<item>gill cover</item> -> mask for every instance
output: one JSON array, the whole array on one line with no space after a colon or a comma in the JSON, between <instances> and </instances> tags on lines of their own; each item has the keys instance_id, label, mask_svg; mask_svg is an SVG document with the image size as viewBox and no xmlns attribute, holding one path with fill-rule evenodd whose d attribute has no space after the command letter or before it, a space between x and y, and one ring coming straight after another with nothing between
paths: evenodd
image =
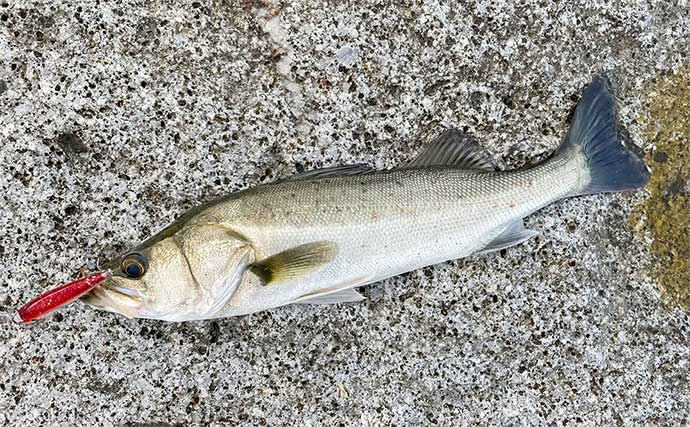
<instances>
[{"instance_id":1,"label":"gill cover","mask_svg":"<svg viewBox=\"0 0 690 427\"><path fill-rule=\"evenodd\" d=\"M175 234L172 238L184 256L194 282L200 290L200 299L192 311L192 319L205 318L211 318L226 304L240 284L248 267L254 260L254 251L248 240L234 231L217 224L199 224L185 227Z\"/></svg>"}]
</instances>

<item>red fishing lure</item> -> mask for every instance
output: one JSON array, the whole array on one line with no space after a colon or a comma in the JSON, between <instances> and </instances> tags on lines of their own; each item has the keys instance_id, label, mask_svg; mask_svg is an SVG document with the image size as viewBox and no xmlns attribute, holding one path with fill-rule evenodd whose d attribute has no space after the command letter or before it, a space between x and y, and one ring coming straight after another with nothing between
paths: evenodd
<instances>
[{"instance_id":1,"label":"red fishing lure","mask_svg":"<svg viewBox=\"0 0 690 427\"><path fill-rule=\"evenodd\" d=\"M18 315L21 322L26 323L36 320L46 315L54 310L71 302L88 292L92 290L107 278L111 273L106 271L93 274L48 291L31 300L18 311Z\"/></svg>"}]
</instances>

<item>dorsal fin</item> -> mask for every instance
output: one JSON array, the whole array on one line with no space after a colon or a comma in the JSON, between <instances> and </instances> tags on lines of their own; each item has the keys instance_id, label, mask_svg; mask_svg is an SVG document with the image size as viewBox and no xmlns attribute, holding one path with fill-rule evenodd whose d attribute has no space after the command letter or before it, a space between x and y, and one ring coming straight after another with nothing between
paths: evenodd
<instances>
[{"instance_id":1,"label":"dorsal fin","mask_svg":"<svg viewBox=\"0 0 690 427\"><path fill-rule=\"evenodd\" d=\"M461 132L454 128L449 128L434 140L429 147L428 147L405 167L408 168L416 168L428 166L451 166L464 169L469 169L487 171L496 171L495 163L489 154L471 137Z\"/></svg>"},{"instance_id":2,"label":"dorsal fin","mask_svg":"<svg viewBox=\"0 0 690 427\"><path fill-rule=\"evenodd\" d=\"M369 173L375 170L375 169L368 165L364 164L354 164L350 165L343 165L311 170L284 178L280 181L290 181L305 180L321 178L362 174Z\"/></svg>"}]
</instances>

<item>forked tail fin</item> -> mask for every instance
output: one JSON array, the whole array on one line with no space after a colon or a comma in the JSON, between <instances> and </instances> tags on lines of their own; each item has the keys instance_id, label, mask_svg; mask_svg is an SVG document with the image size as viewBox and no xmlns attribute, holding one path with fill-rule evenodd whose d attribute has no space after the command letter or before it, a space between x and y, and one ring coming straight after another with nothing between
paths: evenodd
<instances>
[{"instance_id":1,"label":"forked tail fin","mask_svg":"<svg viewBox=\"0 0 690 427\"><path fill-rule=\"evenodd\" d=\"M624 138L618 123L616 100L612 92L610 80L603 75L594 79L585 90L575 112L570 129L560 149L561 151L579 148L585 157L590 179L577 193L579 195L632 190L642 187L649 181L649 172L644 162L621 143Z\"/></svg>"}]
</instances>

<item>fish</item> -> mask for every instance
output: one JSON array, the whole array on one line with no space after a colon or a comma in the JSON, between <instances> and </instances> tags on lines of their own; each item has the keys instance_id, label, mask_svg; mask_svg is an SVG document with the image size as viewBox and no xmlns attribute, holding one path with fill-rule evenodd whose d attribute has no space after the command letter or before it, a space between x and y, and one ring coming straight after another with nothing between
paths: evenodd
<instances>
[{"instance_id":1,"label":"fish","mask_svg":"<svg viewBox=\"0 0 690 427\"><path fill-rule=\"evenodd\" d=\"M361 164L338 166L310 171L234 193L188 210L169 226L112 261L105 281L81 298L86 304L132 318L146 318L177 322L240 316L291 304L332 304L361 301L365 299L355 288L424 267L477 254L490 253L515 246L539 234L524 227L523 219L550 204L569 197L641 189L650 179L645 162L624 145L626 133L619 124L616 98L608 76L598 75L585 87L561 146L544 162L513 170L498 170L495 161L471 136L450 127L409 163L385 171Z\"/></svg>"}]
</instances>

